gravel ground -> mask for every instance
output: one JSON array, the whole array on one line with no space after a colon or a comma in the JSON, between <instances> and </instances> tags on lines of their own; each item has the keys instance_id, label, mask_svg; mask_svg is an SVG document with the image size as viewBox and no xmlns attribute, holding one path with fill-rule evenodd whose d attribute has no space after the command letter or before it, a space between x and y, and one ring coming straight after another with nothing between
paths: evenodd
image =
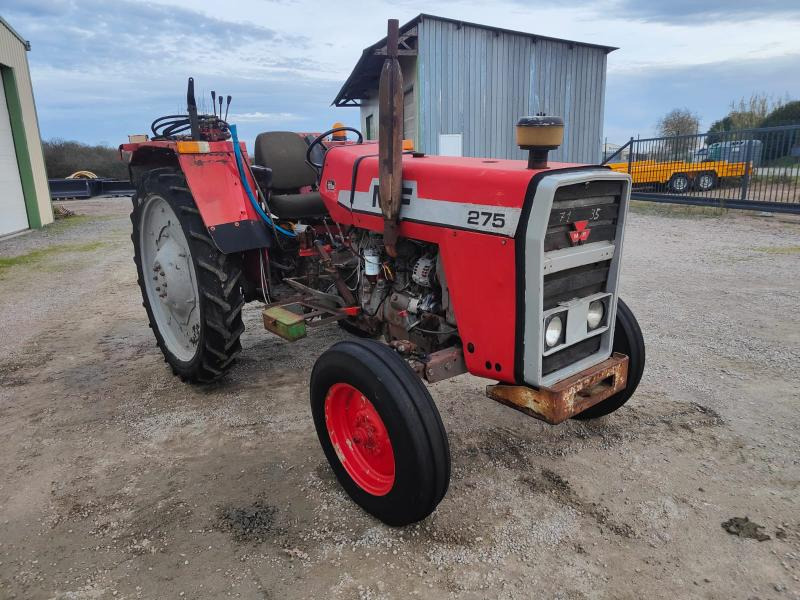
<instances>
[{"instance_id":1,"label":"gravel ground","mask_svg":"<svg viewBox=\"0 0 800 600\"><path fill-rule=\"evenodd\" d=\"M361 512L337 486L315 437L307 400L307 380L316 354L346 334L329 327L291 345L263 332L257 305L245 309L244 353L228 379L209 388L188 387L168 373L147 326L131 258L127 199L68 203L85 217L0 242L0 589L0 598L399 598L800 598L799 408L800 321L797 316L800 223L792 219L645 207L632 214L626 240L622 294L640 320L648 345L648 363L640 389L626 407L601 421L547 426L483 397L484 381L466 375L431 387L449 434L453 460L452 486L436 512L421 525L390 529ZM743 516L764 527L765 541L731 535L721 523Z\"/></svg>"}]
</instances>

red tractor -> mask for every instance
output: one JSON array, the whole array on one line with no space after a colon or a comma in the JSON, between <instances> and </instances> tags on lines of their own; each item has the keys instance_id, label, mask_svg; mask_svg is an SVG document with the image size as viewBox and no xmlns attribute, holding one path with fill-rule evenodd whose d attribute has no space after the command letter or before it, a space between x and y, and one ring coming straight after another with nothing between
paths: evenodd
<instances>
[{"instance_id":1,"label":"red tractor","mask_svg":"<svg viewBox=\"0 0 800 600\"><path fill-rule=\"evenodd\" d=\"M262 302L265 328L289 341L305 336L307 328L335 322L357 337L336 343L317 359L310 380L311 409L320 443L339 482L355 502L384 522L398 527L428 517L447 492L450 474L449 444L439 413L423 381L435 382L466 372L498 382L487 387L487 396L549 423L599 417L615 411L631 397L641 378L645 359L643 336L633 314L617 295L630 176L599 166L547 163L547 152L560 144L564 126L560 118L537 116L519 120L517 142L529 151L529 161L441 157L402 150L402 85L396 57L396 22L390 22L389 51L381 78L380 142L366 142L354 128L337 128L310 140L291 132L267 132L257 136L253 162L222 114L198 115L190 78L187 113L155 120L152 140L124 145L135 190L132 215L135 258L145 309L160 349L176 375L191 383L215 382L230 369L241 349L242 309L246 302ZM354 142L339 141L346 130L357 134Z\"/></svg>"}]
</instances>

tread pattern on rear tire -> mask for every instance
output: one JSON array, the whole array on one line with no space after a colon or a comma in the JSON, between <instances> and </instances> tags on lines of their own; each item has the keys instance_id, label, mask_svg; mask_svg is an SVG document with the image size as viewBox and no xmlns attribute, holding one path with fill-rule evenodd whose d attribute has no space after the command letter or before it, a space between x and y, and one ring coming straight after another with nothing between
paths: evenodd
<instances>
[{"instance_id":1,"label":"tread pattern on rear tire","mask_svg":"<svg viewBox=\"0 0 800 600\"><path fill-rule=\"evenodd\" d=\"M182 173L172 168L157 168L148 172L142 177L132 198L133 208L131 215L133 228L132 239L140 289L150 325L155 335L157 344L176 376L193 383L210 383L222 377L232 366L241 350L240 337L244 330L241 314L244 300L240 282L242 273L241 256L223 254L211 240ZM139 222L147 197L156 193L169 203L179 220L189 245L198 285L200 308L200 330L197 352L190 361L181 361L168 350L155 320L144 284L139 233Z\"/></svg>"},{"instance_id":2,"label":"tread pattern on rear tire","mask_svg":"<svg viewBox=\"0 0 800 600\"><path fill-rule=\"evenodd\" d=\"M386 345L370 340L352 339L336 343L320 357L314 367L311 380L311 401L315 424L321 444L337 478L353 500L373 515L392 526L402 526L419 521L430 515L446 494L451 474L449 445L444 427L437 409L426 387L405 361ZM392 439L396 461L415 460L418 467L413 484L409 489L392 491L384 498L371 496L356 486L342 466L331 445L326 427L324 413L324 398L331 384L337 381L348 381L348 365L363 377L367 374L387 393L398 414L403 418L403 427L409 432L409 439L415 440L408 456L397 456L398 440ZM381 402L386 402L388 398L370 398L381 412ZM407 501L399 501L390 496L395 494ZM368 397L368 390L359 388Z\"/></svg>"}]
</instances>

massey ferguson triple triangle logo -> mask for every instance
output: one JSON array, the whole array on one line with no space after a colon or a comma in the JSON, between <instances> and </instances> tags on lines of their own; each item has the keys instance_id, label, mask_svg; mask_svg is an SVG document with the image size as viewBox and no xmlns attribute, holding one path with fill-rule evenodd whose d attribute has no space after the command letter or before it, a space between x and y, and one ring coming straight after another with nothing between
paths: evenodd
<instances>
[{"instance_id":1,"label":"massey ferguson triple triangle logo","mask_svg":"<svg viewBox=\"0 0 800 600\"><path fill-rule=\"evenodd\" d=\"M589 237L591 230L588 226L588 220L583 220L572 223L574 230L568 232L571 243L574 246L584 243Z\"/></svg>"}]
</instances>

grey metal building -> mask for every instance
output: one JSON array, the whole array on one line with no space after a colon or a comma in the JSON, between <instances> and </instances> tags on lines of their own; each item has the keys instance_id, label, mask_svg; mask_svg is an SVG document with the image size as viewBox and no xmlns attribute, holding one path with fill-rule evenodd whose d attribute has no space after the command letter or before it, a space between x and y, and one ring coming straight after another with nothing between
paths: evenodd
<instances>
[{"instance_id":1,"label":"grey metal building","mask_svg":"<svg viewBox=\"0 0 800 600\"><path fill-rule=\"evenodd\" d=\"M591 163L601 160L607 54L617 48L552 38L465 22L425 14L421 14L400 28L400 61L404 78L404 137L414 141L415 148L426 153L501 158L524 158L525 154L514 145L514 125L519 117L540 112L563 116L566 125L564 143L558 151L551 153L552 160ZM333 102L337 106L360 106L361 129L369 139L377 138L378 118L378 83L385 52L385 38L366 49Z\"/></svg>"}]
</instances>

